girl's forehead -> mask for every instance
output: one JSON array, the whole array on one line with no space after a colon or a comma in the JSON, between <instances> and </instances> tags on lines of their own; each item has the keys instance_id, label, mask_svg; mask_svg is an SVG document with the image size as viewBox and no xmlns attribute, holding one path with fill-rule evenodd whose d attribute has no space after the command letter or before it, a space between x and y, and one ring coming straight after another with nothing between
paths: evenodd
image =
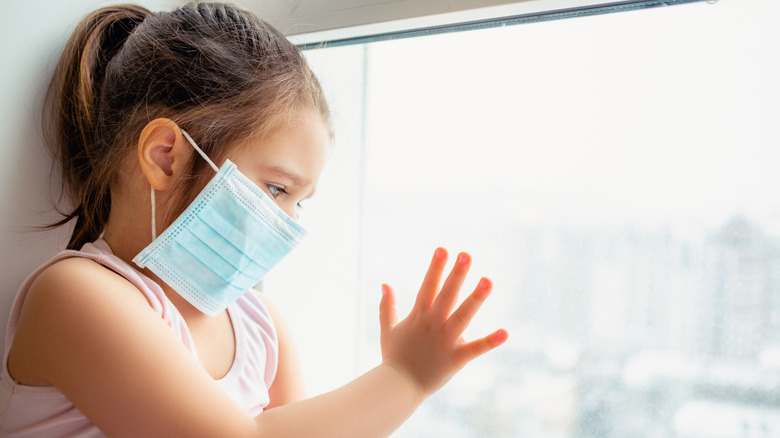
<instances>
[{"instance_id":1,"label":"girl's forehead","mask_svg":"<svg viewBox=\"0 0 780 438\"><path fill-rule=\"evenodd\" d=\"M319 175L329 152L331 140L331 130L320 114L312 110L304 113L273 130L268 134L262 137L248 140L230 152L228 158L234 157L253 165L262 165L268 167L285 168L295 170L297 174Z\"/></svg>"},{"instance_id":2,"label":"girl's forehead","mask_svg":"<svg viewBox=\"0 0 780 438\"><path fill-rule=\"evenodd\" d=\"M334 135L331 127L325 116L321 115L317 110L298 110L291 116L275 124L270 128L259 134L237 143L235 149L241 150L245 153L257 153L272 149L278 149L285 145L304 140L309 140L318 144L311 147L317 146L326 138L326 143L331 144Z\"/></svg>"}]
</instances>

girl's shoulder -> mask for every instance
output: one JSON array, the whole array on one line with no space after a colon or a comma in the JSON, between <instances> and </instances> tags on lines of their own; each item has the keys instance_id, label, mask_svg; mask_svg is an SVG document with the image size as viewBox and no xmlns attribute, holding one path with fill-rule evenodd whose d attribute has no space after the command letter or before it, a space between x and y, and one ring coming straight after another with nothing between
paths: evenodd
<instances>
[{"instance_id":1,"label":"girl's shoulder","mask_svg":"<svg viewBox=\"0 0 780 438\"><path fill-rule=\"evenodd\" d=\"M120 276L107 267L92 258L75 256L75 250L73 255L60 258L52 262L43 268L37 275L30 288L35 288L36 283L42 283L62 281L87 281L93 278L105 280L106 279Z\"/></svg>"},{"instance_id":2,"label":"girl's shoulder","mask_svg":"<svg viewBox=\"0 0 780 438\"><path fill-rule=\"evenodd\" d=\"M104 295L108 298L121 296L123 291L132 295L143 298L136 287L124 277L109 267L93 259L85 257L67 257L54 262L40 271L31 284L25 300L26 304L31 301L43 303L62 300L69 303L79 303L83 300L95 298L94 294ZM39 294L41 298L34 298Z\"/></svg>"},{"instance_id":3,"label":"girl's shoulder","mask_svg":"<svg viewBox=\"0 0 780 438\"><path fill-rule=\"evenodd\" d=\"M52 263L39 272L30 285L25 298L24 308L51 308L58 312L74 311L78 313L82 313L98 304L107 304L115 300L139 300L148 307L147 301L137 288L121 274L92 258L75 256L63 258Z\"/></svg>"},{"instance_id":4,"label":"girl's shoulder","mask_svg":"<svg viewBox=\"0 0 780 438\"><path fill-rule=\"evenodd\" d=\"M134 285L113 270L90 258L74 256L57 260L38 271L25 291L21 308L13 328L13 339L8 358L8 371L15 380L23 385L46 386L53 384L52 377L61 358L74 353L71 349L81 342L88 342L91 334L99 330L104 333L112 331L112 321L129 320L150 310L147 300Z\"/></svg>"}]
</instances>

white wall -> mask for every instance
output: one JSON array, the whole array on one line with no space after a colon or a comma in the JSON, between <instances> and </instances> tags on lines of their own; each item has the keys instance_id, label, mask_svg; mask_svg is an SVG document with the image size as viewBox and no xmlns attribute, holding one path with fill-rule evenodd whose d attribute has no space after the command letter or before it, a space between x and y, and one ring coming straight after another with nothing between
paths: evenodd
<instances>
[{"instance_id":1,"label":"white wall","mask_svg":"<svg viewBox=\"0 0 780 438\"><path fill-rule=\"evenodd\" d=\"M65 245L69 236L69 229L42 232L29 229L54 221L58 216L51 210L52 204L48 188L49 174L52 162L42 142L40 126L40 107L43 94L65 42L82 17L96 8L118 2L91 0L76 0L63 2L47 0L3 0L0 18L0 134L0 259L0 347L4 346L7 316L18 286L31 271ZM168 10L174 2L163 0L145 0L137 2L153 10Z\"/></svg>"}]
</instances>

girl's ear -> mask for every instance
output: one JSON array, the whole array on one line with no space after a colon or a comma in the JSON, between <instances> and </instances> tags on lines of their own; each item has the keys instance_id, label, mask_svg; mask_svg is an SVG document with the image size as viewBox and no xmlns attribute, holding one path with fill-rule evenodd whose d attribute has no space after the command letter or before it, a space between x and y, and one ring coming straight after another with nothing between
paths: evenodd
<instances>
[{"instance_id":1,"label":"girl's ear","mask_svg":"<svg viewBox=\"0 0 780 438\"><path fill-rule=\"evenodd\" d=\"M159 118L153 120L146 125L139 138L138 145L138 157L141 169L152 187L157 191L165 191L190 160L193 149L182 135L181 130L176 123L169 119Z\"/></svg>"}]
</instances>

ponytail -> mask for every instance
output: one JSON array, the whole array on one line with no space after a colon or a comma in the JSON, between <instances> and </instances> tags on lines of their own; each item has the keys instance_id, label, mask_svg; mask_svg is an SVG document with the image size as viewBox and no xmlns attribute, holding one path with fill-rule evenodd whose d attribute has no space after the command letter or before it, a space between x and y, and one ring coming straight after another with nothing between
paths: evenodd
<instances>
[{"instance_id":1,"label":"ponytail","mask_svg":"<svg viewBox=\"0 0 780 438\"><path fill-rule=\"evenodd\" d=\"M98 101L103 80L108 66L135 28L151 14L146 8L132 5L106 7L95 11L82 20L67 43L50 84L44 101L43 130L47 142L60 164L66 193L73 201L76 207L69 213L64 213L64 219L50 227L56 227L77 218L74 230L68 245L68 249L79 249L83 244L97 239L102 231L110 211L110 192L105 179L98 176L105 171L97 160L105 154L98 150L96 122Z\"/></svg>"}]
</instances>

